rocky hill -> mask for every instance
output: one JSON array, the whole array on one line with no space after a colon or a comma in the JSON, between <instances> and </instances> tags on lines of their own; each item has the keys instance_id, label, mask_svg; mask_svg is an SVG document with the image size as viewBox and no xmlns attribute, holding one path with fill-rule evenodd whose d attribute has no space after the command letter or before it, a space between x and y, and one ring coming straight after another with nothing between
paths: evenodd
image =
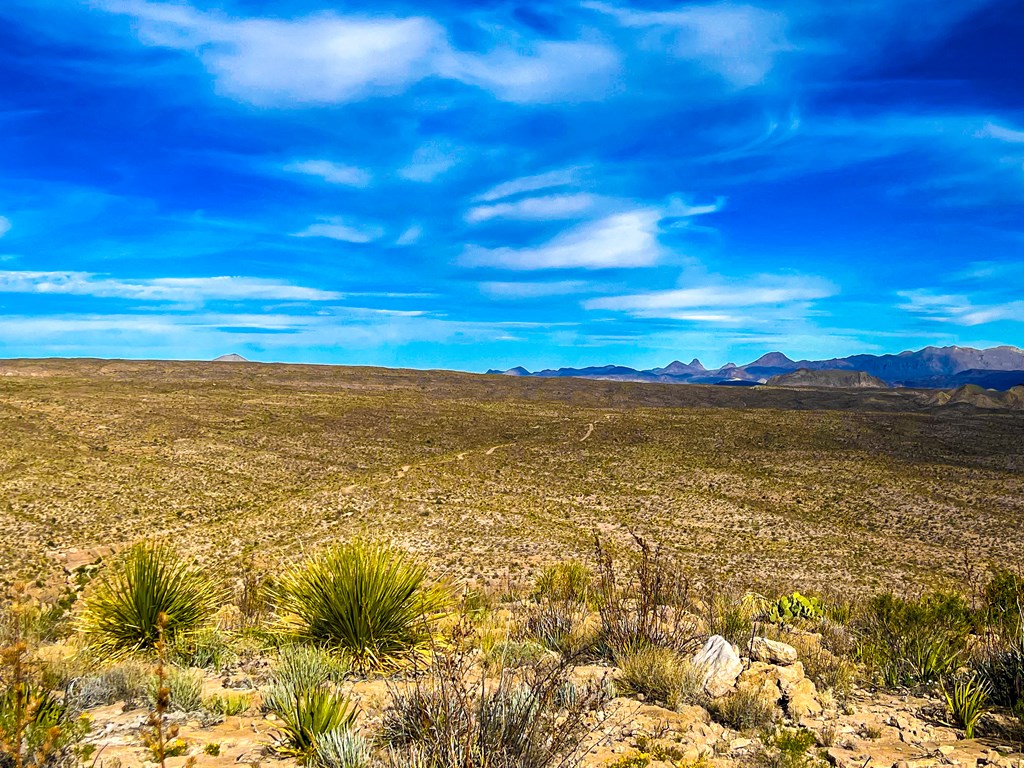
<instances>
[{"instance_id":1,"label":"rocky hill","mask_svg":"<svg viewBox=\"0 0 1024 768\"><path fill-rule=\"evenodd\" d=\"M802 368L790 373L774 376L767 381L768 386L795 387L814 387L837 388L866 389L886 389L889 385L884 381L861 371L829 370L813 370Z\"/></svg>"}]
</instances>

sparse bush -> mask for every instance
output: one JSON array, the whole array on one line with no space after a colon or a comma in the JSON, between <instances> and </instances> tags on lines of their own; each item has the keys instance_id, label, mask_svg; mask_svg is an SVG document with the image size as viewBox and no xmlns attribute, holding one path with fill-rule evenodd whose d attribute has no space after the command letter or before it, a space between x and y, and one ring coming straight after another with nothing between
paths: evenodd
<instances>
[{"instance_id":1,"label":"sparse bush","mask_svg":"<svg viewBox=\"0 0 1024 768\"><path fill-rule=\"evenodd\" d=\"M169 645L169 655L172 662L184 667L220 670L237 659L237 656L231 647L228 637L217 627L206 627L195 632L182 633L175 637Z\"/></svg>"},{"instance_id":2,"label":"sparse bush","mask_svg":"<svg viewBox=\"0 0 1024 768\"><path fill-rule=\"evenodd\" d=\"M570 696L565 694L570 667L565 661L541 660L514 671L499 669L494 682L471 681L472 658L465 651L465 636L453 639L454 653L434 654L428 675L407 687L392 687L392 702L384 712L380 735L388 749L387 764L393 768L450 768L571 768L582 760L581 745L588 732L587 713L601 705L604 696L598 687L576 688Z\"/></svg>"},{"instance_id":3,"label":"sparse bush","mask_svg":"<svg viewBox=\"0 0 1024 768\"><path fill-rule=\"evenodd\" d=\"M977 677L985 686L993 703L1015 711L1024 710L1024 633L1014 641L995 641L979 651L972 665Z\"/></svg>"},{"instance_id":4,"label":"sparse bush","mask_svg":"<svg viewBox=\"0 0 1024 768\"><path fill-rule=\"evenodd\" d=\"M150 682L150 670L142 664L132 659L126 659L96 674L75 678L68 682L65 688L65 701L75 709L82 710L98 706L107 705L122 701L129 703L137 702L145 696Z\"/></svg>"},{"instance_id":5,"label":"sparse bush","mask_svg":"<svg viewBox=\"0 0 1024 768\"><path fill-rule=\"evenodd\" d=\"M570 602L548 602L535 607L526 619L526 632L546 648L559 653L576 654L585 650L594 643L592 634L588 633L587 624L588 614L581 604Z\"/></svg>"},{"instance_id":6,"label":"sparse bush","mask_svg":"<svg viewBox=\"0 0 1024 768\"><path fill-rule=\"evenodd\" d=\"M802 728L792 729L780 728L762 734L762 748L756 757L756 763L763 768L806 768L822 763L810 752L817 740L813 732Z\"/></svg>"},{"instance_id":7,"label":"sparse bush","mask_svg":"<svg viewBox=\"0 0 1024 768\"><path fill-rule=\"evenodd\" d=\"M169 667L166 674L165 684L170 693L169 703L168 707L170 711L187 712L195 712L201 709L201 694L203 679L202 674L196 671L174 667ZM152 678L147 691L151 704L155 705L158 695L159 681Z\"/></svg>"},{"instance_id":8,"label":"sparse bush","mask_svg":"<svg viewBox=\"0 0 1024 768\"><path fill-rule=\"evenodd\" d=\"M966 738L973 740L976 726L985 713L988 700L988 692L985 684L971 677L959 677L954 679L949 687L944 686L943 690L949 711L955 722L965 730Z\"/></svg>"},{"instance_id":9,"label":"sparse bush","mask_svg":"<svg viewBox=\"0 0 1024 768\"><path fill-rule=\"evenodd\" d=\"M748 688L742 688L722 698L711 700L708 706L708 710L716 721L735 730L742 731L753 731L765 728L777 720L778 713L774 703L770 701L759 691Z\"/></svg>"},{"instance_id":10,"label":"sparse bush","mask_svg":"<svg viewBox=\"0 0 1024 768\"><path fill-rule=\"evenodd\" d=\"M698 634L696 618L690 611L690 582L680 565L660 547L653 547L634 533L634 541L640 553L625 573L617 569L612 555L598 538L595 542L598 577L596 595L601 622L599 643L609 655L621 654L642 647L661 647L683 652L696 647Z\"/></svg>"},{"instance_id":11,"label":"sparse bush","mask_svg":"<svg viewBox=\"0 0 1024 768\"><path fill-rule=\"evenodd\" d=\"M298 635L344 652L361 668L377 668L409 657L422 649L430 637L430 621L450 603L450 590L426 582L426 568L399 550L382 544L357 541L335 546L304 563L290 569L282 576L276 590L280 608L294 617L292 626Z\"/></svg>"},{"instance_id":12,"label":"sparse bush","mask_svg":"<svg viewBox=\"0 0 1024 768\"><path fill-rule=\"evenodd\" d=\"M94 647L111 655L155 648L158 636L158 616L164 614L167 618L166 636L169 643L179 634L199 629L208 622L224 595L223 590L197 568L180 559L166 545L141 543L131 548L125 557L108 567L87 597L79 626Z\"/></svg>"},{"instance_id":13,"label":"sparse bush","mask_svg":"<svg viewBox=\"0 0 1024 768\"><path fill-rule=\"evenodd\" d=\"M298 645L293 645L280 648L274 668L272 683L291 689L301 690L314 688L342 681L349 668L344 659L327 653L320 648Z\"/></svg>"},{"instance_id":14,"label":"sparse bush","mask_svg":"<svg viewBox=\"0 0 1024 768\"><path fill-rule=\"evenodd\" d=\"M675 709L684 704L705 704L702 682L704 676L690 662L671 649L648 647L625 653L618 661L620 669L618 684L622 692L628 694L642 694L646 699Z\"/></svg>"},{"instance_id":15,"label":"sparse bush","mask_svg":"<svg viewBox=\"0 0 1024 768\"><path fill-rule=\"evenodd\" d=\"M1000 628L1003 633L1010 637L1016 637L1024 633L1024 625L1022 625L1022 606L1024 606L1024 578L1019 574L1000 569L994 571L991 578L985 587L983 595L988 622Z\"/></svg>"}]
</instances>

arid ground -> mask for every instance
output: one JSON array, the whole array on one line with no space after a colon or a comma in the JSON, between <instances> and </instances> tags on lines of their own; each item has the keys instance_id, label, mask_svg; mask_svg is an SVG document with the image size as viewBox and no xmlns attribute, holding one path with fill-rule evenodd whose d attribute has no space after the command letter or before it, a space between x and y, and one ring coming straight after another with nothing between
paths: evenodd
<instances>
[{"instance_id":1,"label":"arid ground","mask_svg":"<svg viewBox=\"0 0 1024 768\"><path fill-rule=\"evenodd\" d=\"M590 552L595 532L614 542L634 530L681 552L701 578L750 586L877 589L951 581L992 561L1019 566L1024 531L1024 413L929 406L929 394L897 390L853 392L613 383L360 368L280 365L46 360L3 362L0 366L0 571L2 579L49 578L68 549L126 545L143 537L167 537L211 563L233 568L252 554L262 559L292 558L327 541L359 534L389 538L429 558L440 571L490 582L530 579L539 564Z\"/></svg>"}]
</instances>

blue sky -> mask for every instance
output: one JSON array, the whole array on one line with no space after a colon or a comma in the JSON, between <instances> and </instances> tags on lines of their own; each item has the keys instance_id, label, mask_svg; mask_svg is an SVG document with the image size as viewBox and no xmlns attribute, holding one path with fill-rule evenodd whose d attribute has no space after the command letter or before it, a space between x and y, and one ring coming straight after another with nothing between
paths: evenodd
<instances>
[{"instance_id":1,"label":"blue sky","mask_svg":"<svg viewBox=\"0 0 1024 768\"><path fill-rule=\"evenodd\" d=\"M899 351L931 344L1024 345L1024 51L1024 4L1017 2L898 0L727 2L327 2L323 0L192 0L5 0L0 6L0 355L205 359L231 351L259 360L481 369L617 363L646 368L696 356L709 365L746 361L776 348L796 358Z\"/></svg>"}]
</instances>

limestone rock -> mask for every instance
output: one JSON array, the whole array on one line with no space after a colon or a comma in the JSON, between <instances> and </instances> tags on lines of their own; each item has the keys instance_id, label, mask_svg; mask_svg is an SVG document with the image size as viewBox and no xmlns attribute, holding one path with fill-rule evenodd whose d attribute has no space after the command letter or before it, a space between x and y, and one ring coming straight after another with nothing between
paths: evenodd
<instances>
[{"instance_id":1,"label":"limestone rock","mask_svg":"<svg viewBox=\"0 0 1024 768\"><path fill-rule=\"evenodd\" d=\"M823 708L817 697L816 687L810 679L804 678L790 687L785 694L785 708L790 717L797 720L804 717L820 714Z\"/></svg>"},{"instance_id":2,"label":"limestone rock","mask_svg":"<svg viewBox=\"0 0 1024 768\"><path fill-rule=\"evenodd\" d=\"M743 665L737 652L723 637L714 634L693 658L693 665L704 672L703 686L706 693L713 698L723 697L733 689L743 669Z\"/></svg>"},{"instance_id":3,"label":"limestone rock","mask_svg":"<svg viewBox=\"0 0 1024 768\"><path fill-rule=\"evenodd\" d=\"M750 645L750 657L754 660L771 664L787 666L796 662L799 654L795 648L787 644L762 637L754 637Z\"/></svg>"}]
</instances>

